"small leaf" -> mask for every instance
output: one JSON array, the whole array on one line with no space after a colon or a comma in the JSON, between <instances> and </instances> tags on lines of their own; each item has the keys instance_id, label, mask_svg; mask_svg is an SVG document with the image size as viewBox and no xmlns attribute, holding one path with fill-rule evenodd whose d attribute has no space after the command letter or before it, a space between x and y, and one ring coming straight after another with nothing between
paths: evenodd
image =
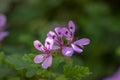
<instances>
[{"instance_id":1,"label":"small leaf","mask_svg":"<svg viewBox=\"0 0 120 80\"><path fill-rule=\"evenodd\" d=\"M36 74L37 70L36 68L28 68L26 73L26 77L32 77Z\"/></svg>"},{"instance_id":2,"label":"small leaf","mask_svg":"<svg viewBox=\"0 0 120 80\"><path fill-rule=\"evenodd\" d=\"M53 68L57 68L58 67L60 63L64 62L65 60L63 56L55 56L53 60L52 66Z\"/></svg>"},{"instance_id":3,"label":"small leaf","mask_svg":"<svg viewBox=\"0 0 120 80\"><path fill-rule=\"evenodd\" d=\"M12 77L7 80L20 80L20 78L18 77Z\"/></svg>"},{"instance_id":4,"label":"small leaf","mask_svg":"<svg viewBox=\"0 0 120 80\"><path fill-rule=\"evenodd\" d=\"M54 80L69 80L63 75L59 75L61 76L59 76Z\"/></svg>"},{"instance_id":5,"label":"small leaf","mask_svg":"<svg viewBox=\"0 0 120 80\"><path fill-rule=\"evenodd\" d=\"M2 52L0 52L0 64L1 66L4 58L4 53Z\"/></svg>"},{"instance_id":6,"label":"small leaf","mask_svg":"<svg viewBox=\"0 0 120 80\"><path fill-rule=\"evenodd\" d=\"M29 67L29 64L25 61L23 60L21 55L10 55L12 56L7 56L6 59L6 63L7 61L10 65L11 63L11 67L12 66L17 70L19 70L24 69Z\"/></svg>"},{"instance_id":7,"label":"small leaf","mask_svg":"<svg viewBox=\"0 0 120 80\"><path fill-rule=\"evenodd\" d=\"M23 57L23 61L24 60L32 64L35 62L33 60L36 54L31 54L33 53L29 54L25 54Z\"/></svg>"},{"instance_id":8,"label":"small leaf","mask_svg":"<svg viewBox=\"0 0 120 80\"><path fill-rule=\"evenodd\" d=\"M81 80L83 78L88 76L89 74L89 69L87 67L83 67L78 65L72 66L74 65L65 65L64 68L64 75L68 78L76 80Z\"/></svg>"},{"instance_id":9,"label":"small leaf","mask_svg":"<svg viewBox=\"0 0 120 80\"><path fill-rule=\"evenodd\" d=\"M12 70L7 67L3 65L1 66L3 67L0 67L0 80L1 80L1 78L2 78L9 75L9 76L13 75L13 74ZM11 73L12 73L12 74L11 75Z\"/></svg>"}]
</instances>

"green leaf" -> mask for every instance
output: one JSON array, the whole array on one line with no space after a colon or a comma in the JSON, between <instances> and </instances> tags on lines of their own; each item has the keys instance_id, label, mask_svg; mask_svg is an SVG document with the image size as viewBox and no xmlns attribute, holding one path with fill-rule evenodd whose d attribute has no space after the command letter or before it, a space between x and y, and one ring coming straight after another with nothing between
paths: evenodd
<instances>
[{"instance_id":1,"label":"green leaf","mask_svg":"<svg viewBox=\"0 0 120 80\"><path fill-rule=\"evenodd\" d=\"M73 65L83 65L83 63L80 57L76 56L73 55L72 57L72 61ZM79 55L79 54L78 53L78 55Z\"/></svg>"},{"instance_id":2,"label":"green leaf","mask_svg":"<svg viewBox=\"0 0 120 80\"><path fill-rule=\"evenodd\" d=\"M0 79L6 76L11 74L12 73L10 69L5 66L1 66L3 67L0 67Z\"/></svg>"},{"instance_id":3,"label":"green leaf","mask_svg":"<svg viewBox=\"0 0 120 80\"><path fill-rule=\"evenodd\" d=\"M38 76L42 79L46 79L46 80L55 78L56 77L56 73L53 72L49 69L46 70L46 69L39 68L37 71L37 76Z\"/></svg>"},{"instance_id":4,"label":"green leaf","mask_svg":"<svg viewBox=\"0 0 120 80\"><path fill-rule=\"evenodd\" d=\"M36 68L40 65L34 63L34 61L33 61L36 54L29 53L31 54L26 54L21 58L28 63L29 63L29 66Z\"/></svg>"},{"instance_id":5,"label":"green leaf","mask_svg":"<svg viewBox=\"0 0 120 80\"><path fill-rule=\"evenodd\" d=\"M20 78L18 77L11 77L7 80L20 80Z\"/></svg>"},{"instance_id":6,"label":"green leaf","mask_svg":"<svg viewBox=\"0 0 120 80\"><path fill-rule=\"evenodd\" d=\"M59 66L59 64L65 61L65 58L62 56L55 56L53 59L52 67L55 69Z\"/></svg>"},{"instance_id":7,"label":"green leaf","mask_svg":"<svg viewBox=\"0 0 120 80\"><path fill-rule=\"evenodd\" d=\"M24 54L23 59L24 60L30 63L31 64L35 63L34 62L33 60L36 54L29 53L31 54Z\"/></svg>"},{"instance_id":8,"label":"green leaf","mask_svg":"<svg viewBox=\"0 0 120 80\"><path fill-rule=\"evenodd\" d=\"M89 71L88 67L84 67L76 65L75 66L71 65L65 65L64 68L64 74L66 77L71 79L72 80L72 79L77 80L81 80L83 78L88 76L89 75Z\"/></svg>"},{"instance_id":9,"label":"green leaf","mask_svg":"<svg viewBox=\"0 0 120 80\"><path fill-rule=\"evenodd\" d=\"M24 69L29 67L29 64L25 61L23 60L21 55L10 55L12 56L7 56L6 58L6 62L7 62L17 70L19 70Z\"/></svg>"},{"instance_id":10,"label":"green leaf","mask_svg":"<svg viewBox=\"0 0 120 80\"><path fill-rule=\"evenodd\" d=\"M4 53L2 52L0 52L0 65L1 67L4 57Z\"/></svg>"},{"instance_id":11,"label":"green leaf","mask_svg":"<svg viewBox=\"0 0 120 80\"><path fill-rule=\"evenodd\" d=\"M26 73L26 77L32 77L36 74L37 70L37 68L28 68Z\"/></svg>"},{"instance_id":12,"label":"green leaf","mask_svg":"<svg viewBox=\"0 0 120 80\"><path fill-rule=\"evenodd\" d=\"M61 76L59 76L54 80L69 80L63 75L59 75Z\"/></svg>"}]
</instances>

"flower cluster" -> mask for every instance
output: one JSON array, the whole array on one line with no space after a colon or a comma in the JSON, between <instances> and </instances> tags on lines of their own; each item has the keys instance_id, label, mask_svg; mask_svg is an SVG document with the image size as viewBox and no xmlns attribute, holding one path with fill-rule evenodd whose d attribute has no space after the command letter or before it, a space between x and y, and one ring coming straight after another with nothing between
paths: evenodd
<instances>
[{"instance_id":1,"label":"flower cluster","mask_svg":"<svg viewBox=\"0 0 120 80\"><path fill-rule=\"evenodd\" d=\"M6 20L6 16L5 16L2 14L0 14L0 41L2 41L8 34L8 32L7 31L3 31L5 30Z\"/></svg>"},{"instance_id":2,"label":"flower cluster","mask_svg":"<svg viewBox=\"0 0 120 80\"><path fill-rule=\"evenodd\" d=\"M57 27L55 28L55 32L51 31L48 32L47 37L45 41L45 46L43 46L41 42L37 40L34 41L34 45L36 49L46 54L40 54L36 56L35 55L34 61L35 63L39 63L43 62L42 65L43 68L46 69L51 66L52 62L52 50L61 50L62 54L65 56L71 57L73 55L74 51L80 53L84 52L83 51L84 45L88 45L90 42L91 41L87 38L83 38L78 40L74 42L73 39L74 39L75 25L73 22L74 21L69 21L68 24L68 28L62 27ZM66 41L68 43L65 43L65 39Z\"/></svg>"}]
</instances>

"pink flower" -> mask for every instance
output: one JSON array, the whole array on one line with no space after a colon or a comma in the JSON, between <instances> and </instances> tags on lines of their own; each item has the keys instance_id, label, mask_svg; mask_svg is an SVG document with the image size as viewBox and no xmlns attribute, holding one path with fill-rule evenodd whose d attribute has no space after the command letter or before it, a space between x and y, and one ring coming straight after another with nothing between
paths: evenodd
<instances>
[{"instance_id":1,"label":"pink flower","mask_svg":"<svg viewBox=\"0 0 120 80\"><path fill-rule=\"evenodd\" d=\"M5 30L6 20L6 16L5 16L1 14L0 15L0 41L2 41L8 34L8 32L7 31L3 31Z\"/></svg>"},{"instance_id":2,"label":"pink flower","mask_svg":"<svg viewBox=\"0 0 120 80\"><path fill-rule=\"evenodd\" d=\"M88 45L90 42L91 41L87 38L83 38L78 40L74 42L73 41L75 29L75 24L71 21L69 21L68 24L68 29L66 28L62 28L62 34L67 38L68 42L68 46L64 46L62 50L62 53L66 56L72 56L73 52L75 51L79 53L83 52L83 49L81 49L85 46L83 45ZM65 51L69 50L69 53Z\"/></svg>"},{"instance_id":3,"label":"pink flower","mask_svg":"<svg viewBox=\"0 0 120 80\"><path fill-rule=\"evenodd\" d=\"M74 52L75 51L79 53L83 52L83 49L81 49L85 46L83 45L88 45L90 42L90 40L86 38L83 38L74 42L73 41L75 29L75 24L71 21L69 21L68 24L68 29L66 28L61 28L59 27L55 28L55 32L57 33L52 32L54 31L49 31L47 35L47 37L49 37L53 39L56 44L56 45L53 46L52 49L53 50L61 49L62 50L62 54L66 56L72 56L72 55ZM68 44L66 44L68 45L64 44L64 36L67 38L68 42Z\"/></svg>"},{"instance_id":4,"label":"pink flower","mask_svg":"<svg viewBox=\"0 0 120 80\"><path fill-rule=\"evenodd\" d=\"M52 38L57 45L54 45L52 48L52 50L56 50L63 46L63 36L61 32L62 28L58 27L56 29L55 27L55 32L57 33L52 32L54 31L49 31L47 35L47 37Z\"/></svg>"},{"instance_id":5,"label":"pink flower","mask_svg":"<svg viewBox=\"0 0 120 80\"><path fill-rule=\"evenodd\" d=\"M34 41L34 45L36 49L46 54L40 54L36 56L35 55L34 62L37 64L42 62L42 66L45 70L46 69L52 65L52 55L51 50L56 50L60 49L62 53L64 56L68 56L71 57L73 55L74 51L75 51L79 53L83 52L84 45L88 45L90 42L91 41L87 38L83 38L78 40L74 42L73 41L75 29L75 24L71 21L69 21L68 24L68 28L63 28L57 27L55 28L55 32L51 31L48 32L47 37L45 41L45 46L43 46L41 42L37 40ZM65 41L67 38L67 43L65 43Z\"/></svg>"},{"instance_id":6,"label":"pink flower","mask_svg":"<svg viewBox=\"0 0 120 80\"><path fill-rule=\"evenodd\" d=\"M54 41L53 43L53 39L49 38L46 38L45 42L45 46L43 46L41 42L37 40L34 41L34 47L38 50L46 54L40 54L36 56L35 55L34 62L37 64L42 62L42 66L45 70L46 69L52 65L52 55L51 51Z\"/></svg>"},{"instance_id":7,"label":"pink flower","mask_svg":"<svg viewBox=\"0 0 120 80\"><path fill-rule=\"evenodd\" d=\"M7 35L8 37L8 32L4 32L6 31L2 32L4 31L0 32L0 41L2 41Z\"/></svg>"},{"instance_id":8,"label":"pink flower","mask_svg":"<svg viewBox=\"0 0 120 80\"><path fill-rule=\"evenodd\" d=\"M3 30L6 24L6 16L2 14L0 14L0 31Z\"/></svg>"},{"instance_id":9,"label":"pink flower","mask_svg":"<svg viewBox=\"0 0 120 80\"><path fill-rule=\"evenodd\" d=\"M57 33L52 32L54 31L49 31L47 35L47 37L49 37L53 39L56 44L56 45L53 46L52 49L53 50L61 49L63 54L63 55L66 54L65 56L72 56L73 52L73 49L70 47L65 46L62 32L62 28L58 27L56 29L55 27L55 32Z\"/></svg>"}]
</instances>

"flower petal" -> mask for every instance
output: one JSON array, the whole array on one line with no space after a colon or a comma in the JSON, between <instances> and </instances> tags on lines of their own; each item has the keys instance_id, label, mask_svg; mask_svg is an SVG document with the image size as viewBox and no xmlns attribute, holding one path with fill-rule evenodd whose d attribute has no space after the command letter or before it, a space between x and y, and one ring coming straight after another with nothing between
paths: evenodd
<instances>
[{"instance_id":1,"label":"flower petal","mask_svg":"<svg viewBox=\"0 0 120 80\"><path fill-rule=\"evenodd\" d=\"M52 56L50 54L50 56L46 58L42 64L42 66L45 70L46 69L52 65Z\"/></svg>"},{"instance_id":2,"label":"flower petal","mask_svg":"<svg viewBox=\"0 0 120 80\"><path fill-rule=\"evenodd\" d=\"M52 46L52 50L57 50L61 48L58 46Z\"/></svg>"},{"instance_id":3,"label":"flower petal","mask_svg":"<svg viewBox=\"0 0 120 80\"><path fill-rule=\"evenodd\" d=\"M66 28L62 28L62 34L69 39L70 39L71 36L69 30Z\"/></svg>"},{"instance_id":4,"label":"flower petal","mask_svg":"<svg viewBox=\"0 0 120 80\"><path fill-rule=\"evenodd\" d=\"M45 41L45 47L49 50L51 50L54 43L53 39L49 37L47 37Z\"/></svg>"},{"instance_id":5,"label":"flower petal","mask_svg":"<svg viewBox=\"0 0 120 80\"><path fill-rule=\"evenodd\" d=\"M32 43L34 43L34 47L38 50L44 52L44 47L40 41L36 40Z\"/></svg>"},{"instance_id":6,"label":"flower petal","mask_svg":"<svg viewBox=\"0 0 120 80\"><path fill-rule=\"evenodd\" d=\"M0 32L0 41L1 41L10 33L7 32Z\"/></svg>"},{"instance_id":7,"label":"flower petal","mask_svg":"<svg viewBox=\"0 0 120 80\"><path fill-rule=\"evenodd\" d=\"M74 51L78 52L79 53L83 52L83 50L76 46L77 45L71 44L72 47Z\"/></svg>"},{"instance_id":8,"label":"flower petal","mask_svg":"<svg viewBox=\"0 0 120 80\"><path fill-rule=\"evenodd\" d=\"M57 34L57 35L62 37L62 28L58 27L57 28L56 26L55 31Z\"/></svg>"},{"instance_id":9,"label":"flower petal","mask_svg":"<svg viewBox=\"0 0 120 80\"><path fill-rule=\"evenodd\" d=\"M0 14L0 30L2 30L6 23L6 16L2 14Z\"/></svg>"},{"instance_id":10,"label":"flower petal","mask_svg":"<svg viewBox=\"0 0 120 80\"><path fill-rule=\"evenodd\" d=\"M62 50L62 54L65 56L72 56L73 52L73 49L70 47L63 47Z\"/></svg>"},{"instance_id":11,"label":"flower petal","mask_svg":"<svg viewBox=\"0 0 120 80\"><path fill-rule=\"evenodd\" d=\"M90 39L86 38L82 38L82 39L75 41L74 44L78 45L83 48L84 45L88 45L90 43Z\"/></svg>"},{"instance_id":12,"label":"flower petal","mask_svg":"<svg viewBox=\"0 0 120 80\"><path fill-rule=\"evenodd\" d=\"M47 35L47 37L49 37L53 39L54 40L56 40L57 36L56 35L53 31L49 31Z\"/></svg>"},{"instance_id":13,"label":"flower petal","mask_svg":"<svg viewBox=\"0 0 120 80\"><path fill-rule=\"evenodd\" d=\"M73 34L75 31L75 23L74 25L73 21L69 21L68 24L69 29Z\"/></svg>"},{"instance_id":14,"label":"flower petal","mask_svg":"<svg viewBox=\"0 0 120 80\"><path fill-rule=\"evenodd\" d=\"M40 63L44 60L44 56L47 54L40 54L36 56L35 55L34 62L37 63L35 64Z\"/></svg>"}]
</instances>

